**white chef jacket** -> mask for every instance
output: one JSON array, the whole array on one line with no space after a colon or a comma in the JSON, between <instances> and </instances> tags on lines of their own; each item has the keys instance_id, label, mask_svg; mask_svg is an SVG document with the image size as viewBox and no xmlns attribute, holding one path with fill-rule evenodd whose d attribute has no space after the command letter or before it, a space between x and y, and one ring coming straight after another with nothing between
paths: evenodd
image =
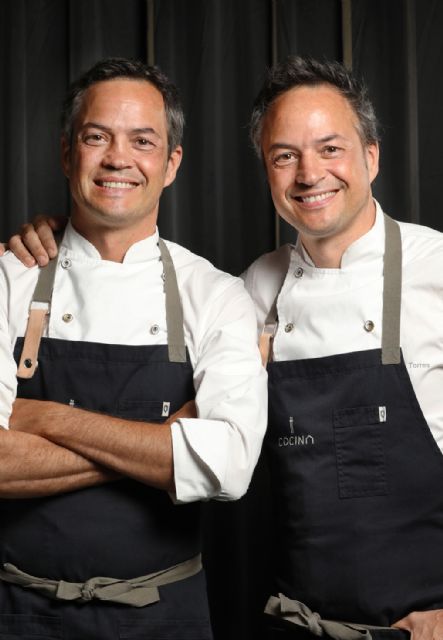
<instances>
[{"instance_id":1,"label":"white chef jacket","mask_svg":"<svg viewBox=\"0 0 443 640\"><path fill-rule=\"evenodd\" d=\"M256 331L254 309L241 280L218 270L207 261L174 243L167 242L175 268L183 307L185 340L193 367L199 419L180 419L172 424L172 437L176 494L175 499L180 502L211 498L234 499L245 493L259 455L267 419L266 378L256 344ZM96 248L68 224L59 253L49 320L44 336L58 339L129 345L154 345L167 343L163 271L158 244L158 232L130 247L122 263L102 260ZM16 339L25 334L29 306L38 276L38 268L26 269L9 251L0 261L0 425L7 428L17 388L16 367L12 354Z\"/></svg>"},{"instance_id":2,"label":"white chef jacket","mask_svg":"<svg viewBox=\"0 0 443 640\"><path fill-rule=\"evenodd\" d=\"M328 356L336 354L381 348L384 236L384 218L380 206L376 202L376 220L370 231L350 245L343 255L340 269L316 268L299 239L295 245L285 245L275 252L264 255L251 265L244 277L246 287L255 302L259 336L269 311L283 282L277 305L279 323L273 346L274 361L285 361ZM403 252L403 274L401 321L401 345L406 366L416 395L426 420L439 447L443 449L443 234L426 227L400 222Z\"/></svg>"}]
</instances>

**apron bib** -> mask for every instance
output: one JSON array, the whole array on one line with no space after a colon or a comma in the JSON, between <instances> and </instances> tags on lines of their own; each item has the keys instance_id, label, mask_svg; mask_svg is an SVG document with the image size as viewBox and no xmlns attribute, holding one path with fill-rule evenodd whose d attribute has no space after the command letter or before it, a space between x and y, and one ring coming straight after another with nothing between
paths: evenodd
<instances>
[{"instance_id":1,"label":"apron bib","mask_svg":"<svg viewBox=\"0 0 443 640\"><path fill-rule=\"evenodd\" d=\"M275 577L275 592L305 604L322 618L386 627L412 611L443 608L442 551L443 513L443 458L420 409L399 347L401 281L401 241L398 225L387 218L384 270L383 348L298 361L271 362L268 366L269 382L269 423L266 446L277 518L278 559ZM309 634L304 628L283 624L301 637Z\"/></svg>"}]
</instances>

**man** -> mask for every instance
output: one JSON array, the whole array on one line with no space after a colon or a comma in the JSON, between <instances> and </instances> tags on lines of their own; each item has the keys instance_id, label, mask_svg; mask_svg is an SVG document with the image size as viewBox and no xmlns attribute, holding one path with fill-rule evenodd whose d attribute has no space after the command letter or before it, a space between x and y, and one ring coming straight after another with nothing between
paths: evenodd
<instances>
[{"instance_id":1,"label":"man","mask_svg":"<svg viewBox=\"0 0 443 640\"><path fill-rule=\"evenodd\" d=\"M105 639L121 637L212 639L200 556L198 499L236 499L246 491L259 452L265 425L265 377L256 348L254 311L242 283L177 245L160 240L156 228L161 191L173 181L180 164L183 116L175 88L157 69L118 58L98 63L72 86L63 110L62 159L72 196L72 216L60 245L59 256L45 269L25 269L11 253L0 259L0 410L2 467L0 473L1 631L19 637Z\"/></svg>"},{"instance_id":2,"label":"man","mask_svg":"<svg viewBox=\"0 0 443 640\"><path fill-rule=\"evenodd\" d=\"M442 611L443 597L440 551L443 528L443 507L440 486L443 479L442 340L443 312L443 235L428 228L386 220L379 205L372 199L371 184L378 172L378 135L375 114L363 88L340 64L290 58L271 71L254 107L251 132L259 156L263 159L276 209L299 233L297 243L260 258L247 272L246 283L256 305L261 342L269 357L269 425L266 445L277 512L277 562L274 590L267 607L271 638L310 637L323 634L338 638L369 638L368 625L382 626L369 631L375 639L411 632L414 640L436 640L443 637ZM29 240L36 242L35 234L29 230Z\"/></svg>"},{"instance_id":3,"label":"man","mask_svg":"<svg viewBox=\"0 0 443 640\"><path fill-rule=\"evenodd\" d=\"M379 149L376 116L363 88L341 65L291 57L271 71L256 101L251 122L251 137L264 164L277 212L299 232L297 243L260 258L248 271L245 283L255 302L262 343L269 355L269 420L266 445L278 517L278 560L275 577L275 593L266 606L276 638L326 633L336 638L358 638L368 634L359 624L411 630L414 638L442 638L443 579L440 565L443 534L443 499L438 488L443 480L443 406L440 398L443 379L443 235L431 229L388 220L372 197L371 184L377 174ZM403 631L371 630L373 638ZM324 620L345 621L352 625L328 623Z\"/></svg>"}]
</instances>

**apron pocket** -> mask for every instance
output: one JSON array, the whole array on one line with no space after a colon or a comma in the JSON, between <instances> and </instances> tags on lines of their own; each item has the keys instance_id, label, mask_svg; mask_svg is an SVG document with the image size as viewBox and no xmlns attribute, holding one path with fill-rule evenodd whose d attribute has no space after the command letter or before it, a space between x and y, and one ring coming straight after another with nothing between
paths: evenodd
<instances>
[{"instance_id":1,"label":"apron pocket","mask_svg":"<svg viewBox=\"0 0 443 640\"><path fill-rule=\"evenodd\" d=\"M120 631L119 636L120 640L153 640L212 640L213 638L210 626L206 619L185 619L169 620L159 619L157 620L128 620L120 622Z\"/></svg>"},{"instance_id":2,"label":"apron pocket","mask_svg":"<svg viewBox=\"0 0 443 640\"><path fill-rule=\"evenodd\" d=\"M57 617L19 614L2 614L0 617L0 640L16 640L17 637L23 640L62 640L62 628L61 619Z\"/></svg>"},{"instance_id":3,"label":"apron pocket","mask_svg":"<svg viewBox=\"0 0 443 640\"><path fill-rule=\"evenodd\" d=\"M351 498L381 495L387 494L386 466L383 442L383 431L386 427L386 408L377 406L363 406L361 407L352 407L334 411L333 416L334 433L337 463L339 496L343 498Z\"/></svg>"}]
</instances>

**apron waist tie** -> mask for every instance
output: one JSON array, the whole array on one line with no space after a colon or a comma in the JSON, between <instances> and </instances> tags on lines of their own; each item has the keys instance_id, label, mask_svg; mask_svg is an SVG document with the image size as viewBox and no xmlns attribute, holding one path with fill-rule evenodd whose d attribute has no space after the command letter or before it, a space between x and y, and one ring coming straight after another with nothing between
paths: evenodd
<instances>
[{"instance_id":1,"label":"apron waist tie","mask_svg":"<svg viewBox=\"0 0 443 640\"><path fill-rule=\"evenodd\" d=\"M6 563L0 571L0 580L34 590L50 598L65 600L80 600L86 602L94 599L119 603L137 607L141 607L160 601L158 587L179 581L197 574L202 569L201 554L198 555L188 560L163 570L136 578L125 580L103 577L93 577L83 583L76 583L36 577L25 573L10 563Z\"/></svg>"},{"instance_id":2,"label":"apron waist tie","mask_svg":"<svg viewBox=\"0 0 443 640\"><path fill-rule=\"evenodd\" d=\"M280 593L277 597L271 596L268 601L265 608L265 613L294 624L317 636L327 635L335 640L372 640L371 630L378 631L388 631L394 634L399 630L389 627L384 627L369 625L364 625L345 622L322 619L318 613L312 611L304 604L296 600L292 600Z\"/></svg>"}]
</instances>

